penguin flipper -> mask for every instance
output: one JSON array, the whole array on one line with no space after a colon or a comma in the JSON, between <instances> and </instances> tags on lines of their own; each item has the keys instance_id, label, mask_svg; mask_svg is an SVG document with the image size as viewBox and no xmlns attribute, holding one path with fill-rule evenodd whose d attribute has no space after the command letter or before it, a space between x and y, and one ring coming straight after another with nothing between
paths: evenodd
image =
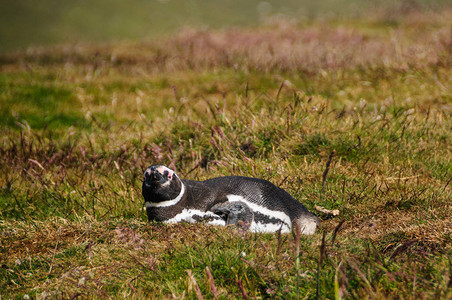
<instances>
[{"instance_id":1,"label":"penguin flipper","mask_svg":"<svg viewBox=\"0 0 452 300\"><path fill-rule=\"evenodd\" d=\"M214 205L211 209L212 212L219 216L225 221L227 225L233 224L238 225L245 223L251 224L254 218L254 214L253 212L246 203L239 201L235 201L233 202L225 202Z\"/></svg>"}]
</instances>

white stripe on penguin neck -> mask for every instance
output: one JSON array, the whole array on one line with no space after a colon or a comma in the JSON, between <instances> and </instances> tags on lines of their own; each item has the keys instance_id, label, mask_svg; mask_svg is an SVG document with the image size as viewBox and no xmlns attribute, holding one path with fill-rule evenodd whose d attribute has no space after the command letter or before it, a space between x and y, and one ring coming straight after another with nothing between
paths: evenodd
<instances>
[{"instance_id":1,"label":"white stripe on penguin neck","mask_svg":"<svg viewBox=\"0 0 452 300\"><path fill-rule=\"evenodd\" d=\"M145 206L146 208L151 207L166 207L171 206L176 204L181 200L183 196L185 191L185 187L182 181L180 181L181 183L181 190L178 196L175 198L171 200L164 201L155 203L151 202L145 202Z\"/></svg>"}]
</instances>

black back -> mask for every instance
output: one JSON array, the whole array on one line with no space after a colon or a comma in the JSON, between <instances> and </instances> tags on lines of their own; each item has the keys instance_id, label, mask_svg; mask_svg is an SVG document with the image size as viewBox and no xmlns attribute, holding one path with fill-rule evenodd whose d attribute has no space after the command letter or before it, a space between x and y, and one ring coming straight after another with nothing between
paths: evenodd
<instances>
[{"instance_id":1,"label":"black back","mask_svg":"<svg viewBox=\"0 0 452 300\"><path fill-rule=\"evenodd\" d=\"M287 214L292 219L305 215L311 215L304 205L303 205L284 190L276 186L270 182L262 179L239 176L229 176L225 177L214 178L203 182L203 183L212 188L219 186L224 194L228 195L228 194L241 196L251 202L275 211L281 211Z\"/></svg>"}]
</instances>

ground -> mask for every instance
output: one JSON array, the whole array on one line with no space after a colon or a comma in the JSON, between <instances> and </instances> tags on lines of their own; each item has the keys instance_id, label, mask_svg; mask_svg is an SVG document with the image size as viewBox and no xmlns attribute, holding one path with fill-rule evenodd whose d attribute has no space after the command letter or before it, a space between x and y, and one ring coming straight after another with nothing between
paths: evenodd
<instances>
[{"instance_id":1,"label":"ground","mask_svg":"<svg viewBox=\"0 0 452 300\"><path fill-rule=\"evenodd\" d=\"M254 29L186 30L177 35L146 42L121 42L106 44L68 44L12 52L0 55L0 156L0 293L2 298L70 298L141 297L174 298L262 298L446 298L451 297L452 213L452 159L450 142L452 138L452 10L433 12L411 10L398 16L363 17L351 20L327 19L292 22L279 20ZM141 194L142 175L147 166L158 163L168 165L186 179L202 180L223 175L240 175L264 178L283 188L321 218L321 230L311 236L248 233L241 228L186 224L167 225L147 222ZM340 210L337 216L326 215L315 207Z\"/></svg>"}]
</instances>

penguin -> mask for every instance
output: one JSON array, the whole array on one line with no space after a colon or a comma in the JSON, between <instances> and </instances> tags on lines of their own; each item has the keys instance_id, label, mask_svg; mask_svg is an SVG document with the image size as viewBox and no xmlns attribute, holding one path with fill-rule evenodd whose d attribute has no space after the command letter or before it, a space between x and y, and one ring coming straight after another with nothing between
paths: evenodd
<instances>
[{"instance_id":1,"label":"penguin","mask_svg":"<svg viewBox=\"0 0 452 300\"><path fill-rule=\"evenodd\" d=\"M213 178L203 181L183 180L171 169L163 165L153 165L146 169L143 176L142 193L144 198L147 216L149 221L158 221L168 223L191 222L189 223L203 222L213 225L247 224L249 231L262 233L275 232L288 233L292 232L295 226L299 226L301 233L307 235L314 234L320 223L319 218L284 190L266 180L255 178L239 176L229 176Z\"/></svg>"}]
</instances>

